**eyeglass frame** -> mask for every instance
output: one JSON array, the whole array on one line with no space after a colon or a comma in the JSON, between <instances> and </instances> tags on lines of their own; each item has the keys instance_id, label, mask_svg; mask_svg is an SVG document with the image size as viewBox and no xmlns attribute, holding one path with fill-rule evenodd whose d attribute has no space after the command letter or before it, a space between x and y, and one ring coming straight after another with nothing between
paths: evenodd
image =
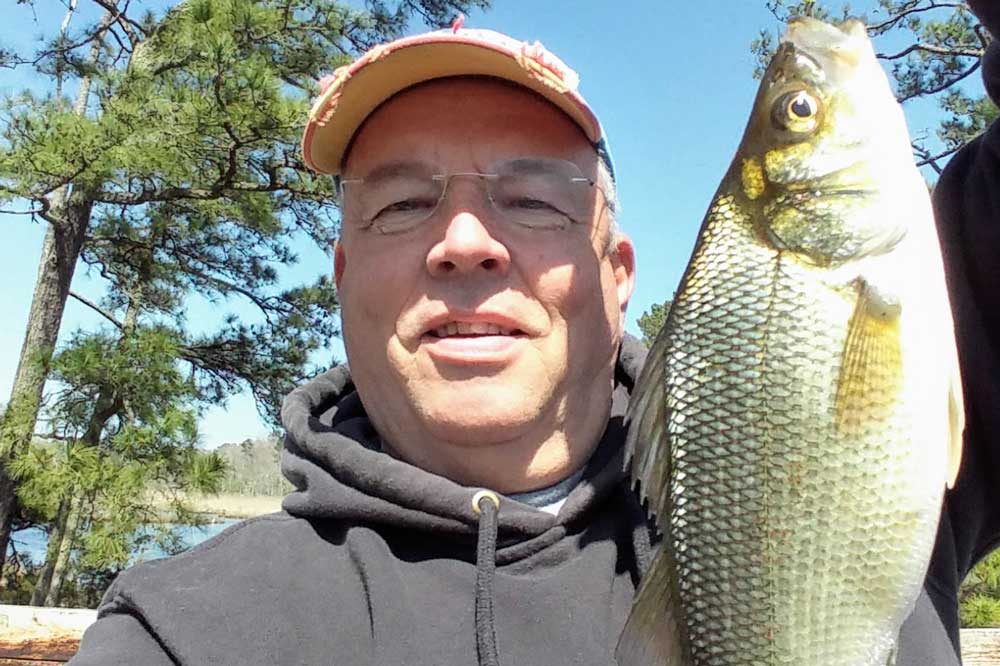
<instances>
[{"instance_id":1,"label":"eyeglass frame","mask_svg":"<svg viewBox=\"0 0 1000 666\"><path fill-rule=\"evenodd\" d=\"M389 235L398 234L420 226L436 214L445 198L452 178L457 176L474 177L484 180L497 180L504 174L494 173L472 172L456 172L449 174L429 174L430 180L445 181L437 200L426 216L410 228L391 231L387 231L373 220L365 220L366 224L365 228L374 228L383 235ZM594 188L602 194L605 201L605 207L609 205L609 198L607 192L598 183L595 179L585 176L575 163L557 158L545 158L530 156L523 156L499 161L494 164L499 164L526 159L531 159L565 163L576 169L582 175L578 176L569 176L570 182L585 183L587 187ZM353 178L345 179L338 173L334 178L335 187L338 193L342 209L346 197L345 184L357 184L365 182L365 178ZM491 189L486 186L485 191L486 197L495 211L505 219L509 215L503 212L493 197ZM586 220L579 220L569 214L559 211L571 224L584 224ZM529 229L538 228L515 221L514 223ZM564 229L567 225L558 228Z\"/></svg>"}]
</instances>

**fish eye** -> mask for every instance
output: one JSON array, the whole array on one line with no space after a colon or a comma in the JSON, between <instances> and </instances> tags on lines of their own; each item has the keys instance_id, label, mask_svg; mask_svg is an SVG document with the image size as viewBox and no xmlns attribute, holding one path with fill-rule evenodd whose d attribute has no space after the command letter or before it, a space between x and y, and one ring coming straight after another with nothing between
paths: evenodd
<instances>
[{"instance_id":1,"label":"fish eye","mask_svg":"<svg viewBox=\"0 0 1000 666\"><path fill-rule=\"evenodd\" d=\"M807 133L815 129L820 109L820 104L816 97L804 90L789 92L779 98L772 111L772 120L777 128L798 133Z\"/></svg>"},{"instance_id":2,"label":"fish eye","mask_svg":"<svg viewBox=\"0 0 1000 666\"><path fill-rule=\"evenodd\" d=\"M790 119L807 120L815 116L818 110L818 105L815 99L810 95L804 91L800 91L791 98L787 103L787 114Z\"/></svg>"}]
</instances>

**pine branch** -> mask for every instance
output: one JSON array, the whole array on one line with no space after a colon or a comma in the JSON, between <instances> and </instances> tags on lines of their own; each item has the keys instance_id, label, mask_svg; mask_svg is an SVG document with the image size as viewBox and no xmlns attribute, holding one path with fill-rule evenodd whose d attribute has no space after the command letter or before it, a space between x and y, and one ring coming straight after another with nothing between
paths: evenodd
<instances>
[{"instance_id":1,"label":"pine branch","mask_svg":"<svg viewBox=\"0 0 1000 666\"><path fill-rule=\"evenodd\" d=\"M917 167L928 165L939 174L944 170L937 163L937 161L949 156L958 151L963 144L948 149L936 155L931 155L927 149L913 144L914 151L920 159L917 163Z\"/></svg>"},{"instance_id":2,"label":"pine branch","mask_svg":"<svg viewBox=\"0 0 1000 666\"><path fill-rule=\"evenodd\" d=\"M231 282L208 274L189 266L186 270L187 273L200 279L209 284L213 285L223 295L234 293L240 294L256 305L268 322L273 324L272 313L279 309L273 302L274 298L263 297L256 293Z\"/></svg>"},{"instance_id":3,"label":"pine branch","mask_svg":"<svg viewBox=\"0 0 1000 666\"><path fill-rule=\"evenodd\" d=\"M198 200L211 200L235 193L252 193L285 192L318 201L325 200L316 193L294 187L290 184L273 180L267 183L237 182L219 182L209 188L193 188L171 187L155 189L146 188L136 192L122 192L98 191L91 198L96 202L127 206L156 202L185 199Z\"/></svg>"},{"instance_id":4,"label":"pine branch","mask_svg":"<svg viewBox=\"0 0 1000 666\"><path fill-rule=\"evenodd\" d=\"M911 15L932 11L936 9L947 8L955 8L964 7L966 3L940 2L935 2L932 0L929 5L921 7L914 5L906 9L901 10L898 14L880 24L870 25L866 27L871 35L880 35L895 27L905 18Z\"/></svg>"},{"instance_id":5,"label":"pine branch","mask_svg":"<svg viewBox=\"0 0 1000 666\"><path fill-rule=\"evenodd\" d=\"M943 56L958 57L969 57L978 59L982 57L983 53L981 49L969 49L942 47L930 44L920 43L915 43L902 50L894 54L877 53L877 57L884 60L896 60L902 58L914 52L925 52Z\"/></svg>"},{"instance_id":6,"label":"pine branch","mask_svg":"<svg viewBox=\"0 0 1000 666\"><path fill-rule=\"evenodd\" d=\"M976 60L969 68L954 77L948 78L938 85L927 89L922 88L915 91L898 99L898 102L902 103L913 98L926 95L933 95L942 92L947 89L965 79L979 69L981 61Z\"/></svg>"},{"instance_id":7,"label":"pine branch","mask_svg":"<svg viewBox=\"0 0 1000 666\"><path fill-rule=\"evenodd\" d=\"M33 215L40 214L45 212L45 208L40 208L36 209L32 209L24 211L20 211L7 209L0 209L0 214L15 215Z\"/></svg>"},{"instance_id":8,"label":"pine branch","mask_svg":"<svg viewBox=\"0 0 1000 666\"><path fill-rule=\"evenodd\" d=\"M223 77L223 73L218 70L213 82L213 92L217 103L224 114L225 118L222 124L225 131L232 143L228 150L227 163L226 171L222 174L221 182L232 182L236 175L238 168L238 151L244 144L237 135L235 129L232 124L227 106L221 95L221 89Z\"/></svg>"},{"instance_id":9,"label":"pine branch","mask_svg":"<svg viewBox=\"0 0 1000 666\"><path fill-rule=\"evenodd\" d=\"M19 58L15 61L14 66L29 64L36 67L47 58L55 56L65 57L73 51L89 43L100 40L116 21L118 17L116 8L112 7L92 32L86 33L76 41L54 48L38 51L34 59Z\"/></svg>"},{"instance_id":10,"label":"pine branch","mask_svg":"<svg viewBox=\"0 0 1000 666\"><path fill-rule=\"evenodd\" d=\"M125 4L120 13L116 16L115 20L128 37L133 49L148 36L143 27L139 23L127 17L128 7L132 0L126 0ZM112 11L116 9L115 4L104 0L92 0L107 11ZM142 37L137 36L136 31L142 33Z\"/></svg>"},{"instance_id":11,"label":"pine branch","mask_svg":"<svg viewBox=\"0 0 1000 666\"><path fill-rule=\"evenodd\" d=\"M112 314L103 309L99 306L81 295L71 290L69 293L70 296L87 306L108 320L120 330L124 330L124 325L117 320Z\"/></svg>"}]
</instances>

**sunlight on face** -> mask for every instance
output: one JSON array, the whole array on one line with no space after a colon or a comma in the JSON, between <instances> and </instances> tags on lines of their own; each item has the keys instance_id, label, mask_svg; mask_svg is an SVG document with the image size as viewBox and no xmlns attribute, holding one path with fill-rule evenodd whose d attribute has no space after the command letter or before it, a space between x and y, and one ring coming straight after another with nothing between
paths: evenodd
<instances>
[{"instance_id":1,"label":"sunlight on face","mask_svg":"<svg viewBox=\"0 0 1000 666\"><path fill-rule=\"evenodd\" d=\"M426 221L398 233L385 234L346 214L335 261L346 348L356 386L377 429L397 455L424 468L466 482L508 491L557 481L583 463L598 441L607 419L615 356L622 333L622 315L632 287L632 248L624 237L605 253L608 219L602 193L593 187L586 218L560 228L531 228L511 223L491 205L480 178L454 178L442 203ZM372 115L357 135L343 177L362 179L391 163L421 164L431 173L479 173L497 162L527 156L572 162L589 179L596 179L598 157L578 127L548 102L525 90L489 79L439 80L401 92Z\"/></svg>"}]
</instances>

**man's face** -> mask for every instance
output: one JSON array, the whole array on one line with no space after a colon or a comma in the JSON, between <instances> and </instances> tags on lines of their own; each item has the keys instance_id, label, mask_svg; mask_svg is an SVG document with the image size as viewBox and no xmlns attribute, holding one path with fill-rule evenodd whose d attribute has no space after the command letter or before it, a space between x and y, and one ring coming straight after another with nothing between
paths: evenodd
<instances>
[{"instance_id":1,"label":"man's face","mask_svg":"<svg viewBox=\"0 0 1000 666\"><path fill-rule=\"evenodd\" d=\"M609 215L602 191L590 187L586 217L564 228L538 229L512 223L496 212L479 177L456 177L449 183L445 198L429 220L399 233L383 234L352 214L351 189L346 190L341 240L336 251L335 275L341 301L344 339L353 379L372 421L395 454L419 466L470 485L486 485L502 491L525 490L555 482L583 463L596 445L607 419L616 351L621 337L624 311L633 283L633 253L628 239L617 237L608 242ZM343 173L344 179L363 179L393 163L419 164L427 174L482 173L501 160L528 157L570 161L591 179L597 180L597 155L579 128L558 109L524 89L485 79L445 79L408 89L377 109L357 135Z\"/></svg>"}]
</instances>

